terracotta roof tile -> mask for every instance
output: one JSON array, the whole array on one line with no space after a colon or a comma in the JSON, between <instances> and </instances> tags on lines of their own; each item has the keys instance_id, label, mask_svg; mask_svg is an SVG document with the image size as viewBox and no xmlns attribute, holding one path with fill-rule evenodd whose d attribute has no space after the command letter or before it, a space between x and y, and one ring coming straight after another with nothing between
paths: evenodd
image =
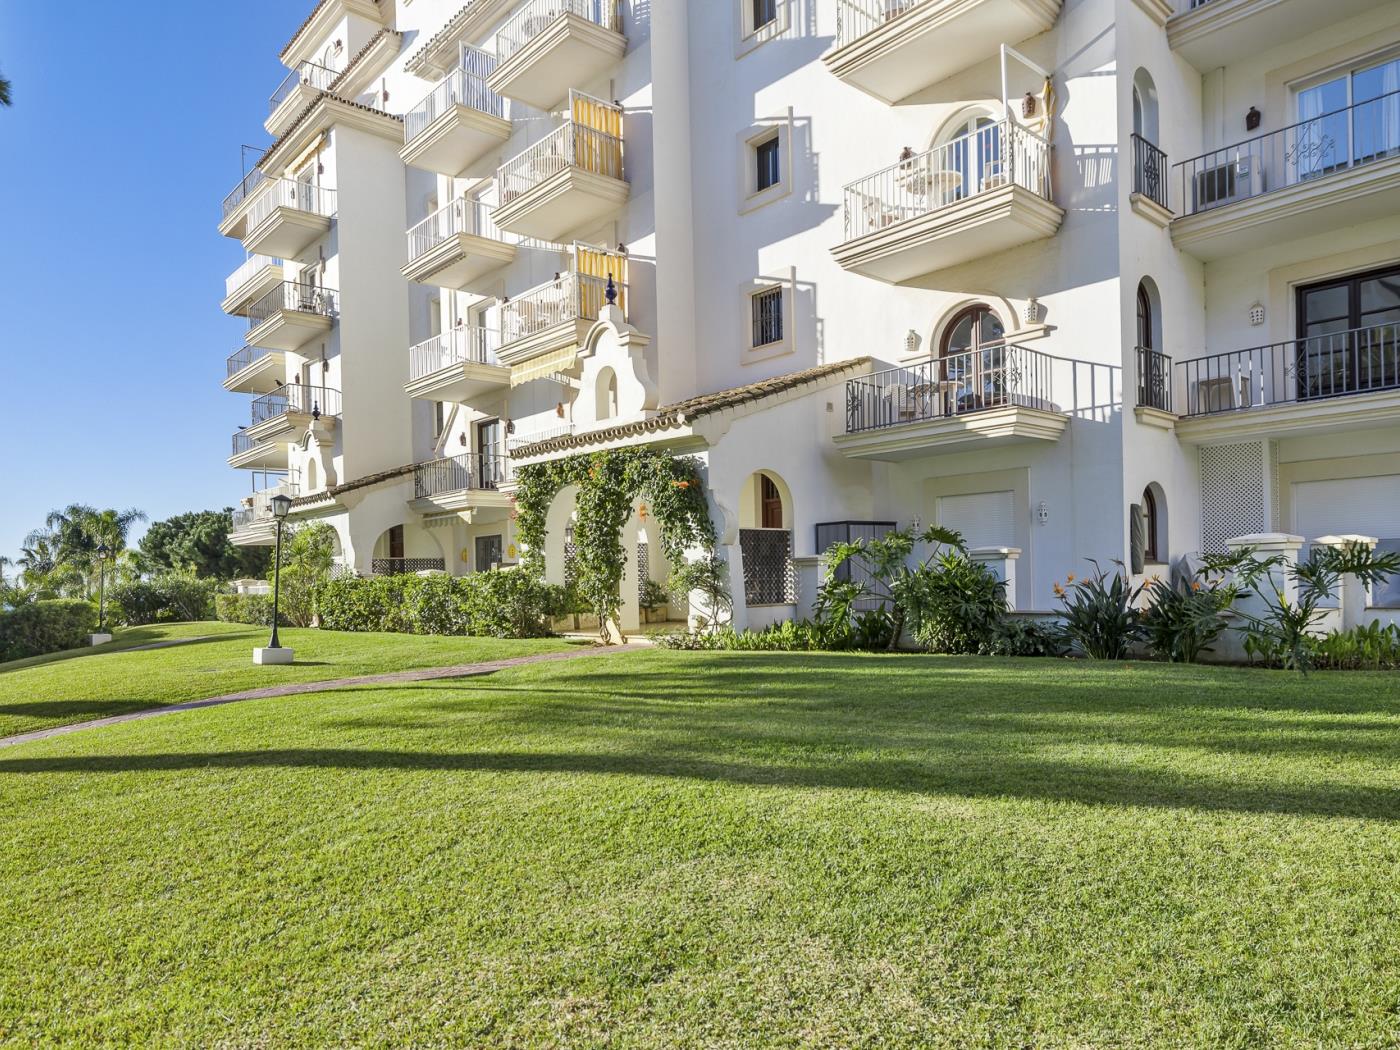
<instances>
[{"instance_id":1,"label":"terracotta roof tile","mask_svg":"<svg viewBox=\"0 0 1400 1050\"><path fill-rule=\"evenodd\" d=\"M279 53L279 58L283 58L295 46L302 35L307 30L321 10L334 0L320 0L313 7L307 17ZM382 1L376 0L376 4Z\"/></svg>"},{"instance_id":2,"label":"terracotta roof tile","mask_svg":"<svg viewBox=\"0 0 1400 1050\"><path fill-rule=\"evenodd\" d=\"M406 64L407 68L411 69L442 43L451 38L461 31L461 26L469 16L473 8L479 4L482 0L469 0L448 22L409 58Z\"/></svg>"},{"instance_id":3,"label":"terracotta roof tile","mask_svg":"<svg viewBox=\"0 0 1400 1050\"><path fill-rule=\"evenodd\" d=\"M404 118L400 115L392 114L358 102L342 98L329 91L320 91L304 108L282 135L268 147L256 165L261 168L282 144L295 134L317 105L324 99L328 98L335 102L402 122Z\"/></svg>"},{"instance_id":4,"label":"terracotta roof tile","mask_svg":"<svg viewBox=\"0 0 1400 1050\"><path fill-rule=\"evenodd\" d=\"M292 504L293 510L325 502L345 493L389 482L412 473L415 469L413 463L403 466L371 474L355 480L330 487L324 491L295 498Z\"/></svg>"},{"instance_id":5,"label":"terracotta roof tile","mask_svg":"<svg viewBox=\"0 0 1400 1050\"><path fill-rule=\"evenodd\" d=\"M384 28L374 35L364 47L354 56L350 60L326 90L334 92L340 85L355 69L358 64L377 46L382 39L389 35L401 37L400 33L392 29Z\"/></svg>"}]
</instances>

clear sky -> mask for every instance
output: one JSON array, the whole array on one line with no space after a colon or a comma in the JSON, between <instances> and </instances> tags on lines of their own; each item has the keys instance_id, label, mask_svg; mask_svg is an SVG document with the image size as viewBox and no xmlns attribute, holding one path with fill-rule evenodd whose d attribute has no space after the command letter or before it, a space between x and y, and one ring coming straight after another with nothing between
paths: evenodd
<instances>
[{"instance_id":1,"label":"clear sky","mask_svg":"<svg viewBox=\"0 0 1400 1050\"><path fill-rule=\"evenodd\" d=\"M13 83L14 106L0 112L0 555L16 556L21 540L51 509L76 502L144 510L155 520L180 512L229 506L250 488L249 474L226 467L230 436L247 418L249 397L221 390L225 358L239 347L247 324L220 311L224 279L244 258L238 243L217 234L221 201L241 176L239 144L266 145L267 99L285 74L276 55L309 12L315 0L253 0L125 5L103 0L70 0L64 3L0 0L0 69Z\"/></svg>"}]
</instances>

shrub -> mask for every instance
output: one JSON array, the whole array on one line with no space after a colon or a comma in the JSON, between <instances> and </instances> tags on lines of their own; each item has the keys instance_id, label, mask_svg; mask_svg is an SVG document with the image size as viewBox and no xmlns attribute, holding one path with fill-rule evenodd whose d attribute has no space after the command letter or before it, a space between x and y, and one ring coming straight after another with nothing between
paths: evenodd
<instances>
[{"instance_id":1,"label":"shrub","mask_svg":"<svg viewBox=\"0 0 1400 1050\"><path fill-rule=\"evenodd\" d=\"M705 613L698 624L703 627L716 627L726 625L731 621L733 612L733 601L729 580L729 567L726 561L714 553L709 553L698 560L686 564L674 570L669 581L671 592L682 605L688 604L691 592L701 592Z\"/></svg>"},{"instance_id":2,"label":"shrub","mask_svg":"<svg viewBox=\"0 0 1400 1050\"><path fill-rule=\"evenodd\" d=\"M804 619L803 621L783 621L758 631L737 631L729 626L708 630L693 631L660 636L655 639L656 644L667 649L701 651L810 651L831 648L826 642L822 625Z\"/></svg>"},{"instance_id":3,"label":"shrub","mask_svg":"<svg viewBox=\"0 0 1400 1050\"><path fill-rule=\"evenodd\" d=\"M166 622L208 620L214 613L214 599L217 586L216 581L196 578L192 575L171 573L144 580L136 580L120 583L112 587L108 593L112 617L117 622L132 626Z\"/></svg>"},{"instance_id":4,"label":"shrub","mask_svg":"<svg viewBox=\"0 0 1400 1050\"><path fill-rule=\"evenodd\" d=\"M399 633L509 637L539 637L548 633L548 620L567 611L564 589L547 586L525 571L495 570L462 577L430 576L347 577L328 581L321 586L318 601L323 629L347 631L382 631Z\"/></svg>"},{"instance_id":5,"label":"shrub","mask_svg":"<svg viewBox=\"0 0 1400 1050\"><path fill-rule=\"evenodd\" d=\"M215 597L215 612L217 619L227 622L271 627L272 599L270 595L258 594L220 594ZM289 626L285 614L280 618L281 626Z\"/></svg>"},{"instance_id":6,"label":"shrub","mask_svg":"<svg viewBox=\"0 0 1400 1050\"><path fill-rule=\"evenodd\" d=\"M935 653L985 653L991 651L1007 612L1004 585L986 565L971 560L960 548L941 550L929 563L913 573L905 580L901 597L908 610L908 619L915 626L914 637L921 646Z\"/></svg>"},{"instance_id":7,"label":"shrub","mask_svg":"<svg viewBox=\"0 0 1400 1050\"><path fill-rule=\"evenodd\" d=\"M990 643L985 649L986 655L1028 657L1059 657L1065 655L1069 645L1064 630L1059 624L1051 621L1012 618L1008 617L999 623Z\"/></svg>"},{"instance_id":8,"label":"shrub","mask_svg":"<svg viewBox=\"0 0 1400 1050\"><path fill-rule=\"evenodd\" d=\"M649 611L665 608L670 604L670 596L666 587L652 579L648 578L641 584L639 606Z\"/></svg>"},{"instance_id":9,"label":"shrub","mask_svg":"<svg viewBox=\"0 0 1400 1050\"><path fill-rule=\"evenodd\" d=\"M1314 666L1324 669L1345 670L1400 670L1400 626L1393 624L1384 625L1374 622L1342 632L1334 632L1313 642L1311 657Z\"/></svg>"},{"instance_id":10,"label":"shrub","mask_svg":"<svg viewBox=\"0 0 1400 1050\"><path fill-rule=\"evenodd\" d=\"M1125 658L1130 647L1142 634L1141 616L1135 605L1143 588L1132 586L1121 568L1110 576L1093 561L1094 574L1077 580L1071 575L1068 588L1055 583L1055 591L1064 607L1065 634L1086 655L1095 659L1116 660Z\"/></svg>"},{"instance_id":11,"label":"shrub","mask_svg":"<svg viewBox=\"0 0 1400 1050\"><path fill-rule=\"evenodd\" d=\"M81 647L95 630L97 623L97 608L93 603L80 599L54 599L26 603L0 615L0 662Z\"/></svg>"},{"instance_id":12,"label":"shrub","mask_svg":"<svg viewBox=\"0 0 1400 1050\"><path fill-rule=\"evenodd\" d=\"M337 541L334 528L323 522L312 522L296 528L282 547L279 608L281 618L291 626L310 627L316 618L319 594L330 580ZM270 570L267 581L273 582L274 574Z\"/></svg>"}]
</instances>

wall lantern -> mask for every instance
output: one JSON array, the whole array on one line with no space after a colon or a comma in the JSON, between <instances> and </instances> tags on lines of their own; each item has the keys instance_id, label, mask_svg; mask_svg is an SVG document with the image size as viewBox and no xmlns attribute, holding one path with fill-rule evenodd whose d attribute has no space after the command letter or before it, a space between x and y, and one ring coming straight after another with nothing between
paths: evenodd
<instances>
[{"instance_id":1,"label":"wall lantern","mask_svg":"<svg viewBox=\"0 0 1400 1050\"><path fill-rule=\"evenodd\" d=\"M1024 118L1029 118L1035 115L1037 105L1035 96L1031 93L1027 92L1022 101L1021 111Z\"/></svg>"},{"instance_id":2,"label":"wall lantern","mask_svg":"<svg viewBox=\"0 0 1400 1050\"><path fill-rule=\"evenodd\" d=\"M1265 320L1265 306L1260 302L1256 301L1249 309L1249 319L1252 326L1261 326Z\"/></svg>"},{"instance_id":3,"label":"wall lantern","mask_svg":"<svg viewBox=\"0 0 1400 1050\"><path fill-rule=\"evenodd\" d=\"M1251 131L1257 130L1260 126L1262 119L1262 113L1255 107L1251 106L1246 115L1246 130Z\"/></svg>"}]
</instances>

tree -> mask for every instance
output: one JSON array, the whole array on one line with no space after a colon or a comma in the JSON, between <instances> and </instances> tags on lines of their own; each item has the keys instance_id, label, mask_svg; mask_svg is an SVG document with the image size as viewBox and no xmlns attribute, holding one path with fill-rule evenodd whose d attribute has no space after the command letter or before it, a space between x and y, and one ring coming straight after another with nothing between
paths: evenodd
<instances>
[{"instance_id":1,"label":"tree","mask_svg":"<svg viewBox=\"0 0 1400 1050\"><path fill-rule=\"evenodd\" d=\"M293 528L284 535L281 555L281 578L280 582L281 614L288 625L302 627L313 626L321 590L332 576L337 538L334 528L323 522L311 522ZM269 570L268 580L272 582L273 573Z\"/></svg>"},{"instance_id":2,"label":"tree","mask_svg":"<svg viewBox=\"0 0 1400 1050\"><path fill-rule=\"evenodd\" d=\"M126 549L126 540L132 525L147 518L143 512L133 509L120 511L113 509L98 510L88 505L74 504L49 513L45 521L45 527L30 534L25 541L25 547L44 548L52 564L51 569L62 593L87 597L95 590L98 568L98 549L105 544L114 558Z\"/></svg>"},{"instance_id":3,"label":"tree","mask_svg":"<svg viewBox=\"0 0 1400 1050\"><path fill-rule=\"evenodd\" d=\"M8 107L12 105L12 100L11 85L9 80L3 76L0 76L0 105Z\"/></svg>"},{"instance_id":4,"label":"tree","mask_svg":"<svg viewBox=\"0 0 1400 1050\"><path fill-rule=\"evenodd\" d=\"M152 574L171 572L191 572L198 577L225 580L240 578L260 578L268 572L271 564L271 549L266 547L241 547L229 542L231 510L191 512L153 523L139 542L139 563L143 571Z\"/></svg>"}]
</instances>

